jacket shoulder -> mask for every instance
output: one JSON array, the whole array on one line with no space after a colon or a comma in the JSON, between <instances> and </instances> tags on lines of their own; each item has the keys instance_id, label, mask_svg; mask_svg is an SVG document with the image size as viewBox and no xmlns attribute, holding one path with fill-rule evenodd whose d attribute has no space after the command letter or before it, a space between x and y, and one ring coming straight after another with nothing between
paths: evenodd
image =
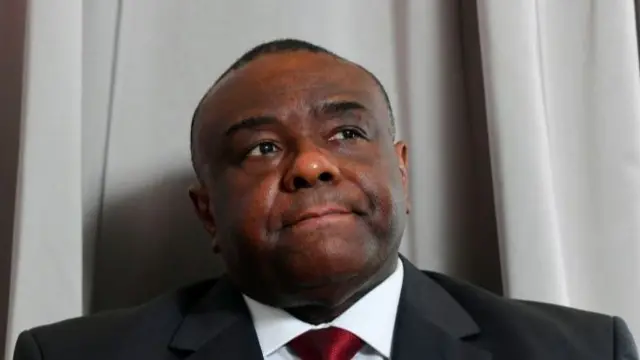
<instances>
[{"instance_id":1,"label":"jacket shoulder","mask_svg":"<svg viewBox=\"0 0 640 360\"><path fill-rule=\"evenodd\" d=\"M70 319L34 328L21 334L23 341L33 343L43 355L44 359L82 359L86 358L101 359L113 359L123 346L131 346L163 344L160 348L165 348L175 330L192 304L214 285L217 280L207 280L159 297L137 307L100 312L92 315ZM20 347L19 343L16 347L16 353Z\"/></svg>"},{"instance_id":2,"label":"jacket shoulder","mask_svg":"<svg viewBox=\"0 0 640 360\"><path fill-rule=\"evenodd\" d=\"M424 273L434 280L458 300L463 307L469 311L479 311L493 313L502 313L530 318L530 320L552 320L562 323L574 324L584 322L588 323L593 322L597 324L603 321L607 322L611 320L611 316L554 304L533 301L510 299L462 281L438 273L425 271Z\"/></svg>"},{"instance_id":3,"label":"jacket shoulder","mask_svg":"<svg viewBox=\"0 0 640 360\"><path fill-rule=\"evenodd\" d=\"M477 323L481 330L478 342L498 353L507 349L507 351L528 351L532 356L535 352L542 358L551 354L566 354L565 358L590 359L613 359L616 352L616 336L630 336L626 327L621 319L606 315L562 306L538 302L508 299L472 285L435 272L424 272L452 295Z\"/></svg>"}]
</instances>

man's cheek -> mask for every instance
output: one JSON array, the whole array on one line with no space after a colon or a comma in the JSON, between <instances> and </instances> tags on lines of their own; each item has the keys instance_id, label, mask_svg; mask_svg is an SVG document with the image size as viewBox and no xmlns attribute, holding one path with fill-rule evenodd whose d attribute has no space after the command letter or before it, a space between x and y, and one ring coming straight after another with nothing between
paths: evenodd
<instances>
[{"instance_id":1,"label":"man's cheek","mask_svg":"<svg viewBox=\"0 0 640 360\"><path fill-rule=\"evenodd\" d=\"M278 186L273 182L266 181L257 183L236 192L236 197L228 199L229 204L236 204L239 215L251 221L251 226L263 226L267 220L271 209L278 194Z\"/></svg>"}]
</instances>

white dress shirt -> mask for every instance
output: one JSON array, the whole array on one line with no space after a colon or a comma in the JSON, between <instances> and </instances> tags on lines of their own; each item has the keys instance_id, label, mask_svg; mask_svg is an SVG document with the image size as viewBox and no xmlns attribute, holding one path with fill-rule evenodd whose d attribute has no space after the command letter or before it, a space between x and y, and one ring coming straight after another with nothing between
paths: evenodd
<instances>
[{"instance_id":1,"label":"white dress shirt","mask_svg":"<svg viewBox=\"0 0 640 360\"><path fill-rule=\"evenodd\" d=\"M390 357L397 310L404 276L402 261L398 260L397 268L389 277L363 297L346 311L330 323L318 325L308 324L292 316L284 310L265 305L243 295L251 314L261 349L265 360L297 360L298 358L287 346L288 342L307 331L331 326L348 330L363 340L365 344L353 359L360 360L386 360Z\"/></svg>"}]
</instances>

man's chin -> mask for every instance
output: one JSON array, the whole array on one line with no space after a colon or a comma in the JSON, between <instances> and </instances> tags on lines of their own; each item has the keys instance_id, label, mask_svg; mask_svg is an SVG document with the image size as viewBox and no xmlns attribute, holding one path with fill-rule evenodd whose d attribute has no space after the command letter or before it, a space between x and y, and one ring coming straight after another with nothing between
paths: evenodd
<instances>
[{"instance_id":1,"label":"man's chin","mask_svg":"<svg viewBox=\"0 0 640 360\"><path fill-rule=\"evenodd\" d=\"M280 299L281 303L279 307L286 308L294 308L311 306L316 307L332 308L338 306L359 292L366 283L366 279L358 276L344 276L321 282L313 283L300 283L290 284L291 287L286 292L286 296Z\"/></svg>"},{"instance_id":2,"label":"man's chin","mask_svg":"<svg viewBox=\"0 0 640 360\"><path fill-rule=\"evenodd\" d=\"M327 248L319 249L306 249L319 255L310 258L304 253L290 253L281 257L275 264L276 273L281 284L285 284L289 288L299 291L303 291L338 286L345 284L352 283L360 277L365 277L372 271L372 262L367 256L354 256L362 251L358 247L336 246L329 252Z\"/></svg>"},{"instance_id":3,"label":"man's chin","mask_svg":"<svg viewBox=\"0 0 640 360\"><path fill-rule=\"evenodd\" d=\"M376 268L366 265L350 271L343 271L332 273L326 272L322 275L308 276L310 275L294 277L289 273L288 282L280 284L286 289L282 292L288 294L284 300L288 303L284 307L293 307L314 305L330 307L337 305L363 290L367 290L370 283L374 282Z\"/></svg>"},{"instance_id":4,"label":"man's chin","mask_svg":"<svg viewBox=\"0 0 640 360\"><path fill-rule=\"evenodd\" d=\"M296 281L292 282L292 287L301 292L308 291L313 291L314 289L318 289L331 288L345 284L353 283L357 279L358 275L357 273L339 273L337 274L329 275L316 279L312 279Z\"/></svg>"}]
</instances>

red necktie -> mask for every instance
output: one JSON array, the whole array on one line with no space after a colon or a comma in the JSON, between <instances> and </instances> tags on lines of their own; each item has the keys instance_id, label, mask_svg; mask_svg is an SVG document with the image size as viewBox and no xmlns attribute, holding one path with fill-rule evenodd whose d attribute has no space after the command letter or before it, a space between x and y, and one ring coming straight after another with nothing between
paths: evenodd
<instances>
[{"instance_id":1,"label":"red necktie","mask_svg":"<svg viewBox=\"0 0 640 360\"><path fill-rule=\"evenodd\" d=\"M324 329L308 331L289 342L289 347L303 360L351 360L354 356L363 346L363 341L355 335L349 331L334 327L330 327Z\"/></svg>"}]
</instances>

